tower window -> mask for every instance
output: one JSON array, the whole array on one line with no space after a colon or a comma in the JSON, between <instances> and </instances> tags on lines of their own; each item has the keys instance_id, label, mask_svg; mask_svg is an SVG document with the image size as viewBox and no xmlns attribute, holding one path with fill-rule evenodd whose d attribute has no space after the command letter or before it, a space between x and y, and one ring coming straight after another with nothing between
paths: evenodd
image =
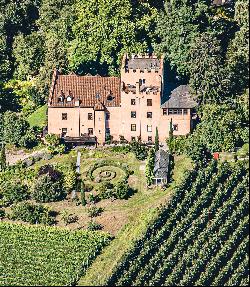
<instances>
[{"instance_id":1,"label":"tower window","mask_svg":"<svg viewBox=\"0 0 250 287\"><path fill-rule=\"evenodd\" d=\"M62 120L67 120L67 113L62 113Z\"/></svg>"},{"instance_id":2,"label":"tower window","mask_svg":"<svg viewBox=\"0 0 250 287\"><path fill-rule=\"evenodd\" d=\"M106 120L110 120L110 113L106 113Z\"/></svg>"},{"instance_id":3,"label":"tower window","mask_svg":"<svg viewBox=\"0 0 250 287\"><path fill-rule=\"evenodd\" d=\"M147 99L147 106L152 106L152 99Z\"/></svg>"},{"instance_id":4,"label":"tower window","mask_svg":"<svg viewBox=\"0 0 250 287\"><path fill-rule=\"evenodd\" d=\"M88 128L88 135L93 135L93 128Z\"/></svg>"},{"instance_id":5,"label":"tower window","mask_svg":"<svg viewBox=\"0 0 250 287\"><path fill-rule=\"evenodd\" d=\"M147 112L147 118L152 118L152 112Z\"/></svg>"},{"instance_id":6,"label":"tower window","mask_svg":"<svg viewBox=\"0 0 250 287\"><path fill-rule=\"evenodd\" d=\"M152 132L152 125L147 125L147 132Z\"/></svg>"},{"instance_id":7,"label":"tower window","mask_svg":"<svg viewBox=\"0 0 250 287\"><path fill-rule=\"evenodd\" d=\"M131 105L136 105L136 100L135 99L131 99Z\"/></svg>"},{"instance_id":8,"label":"tower window","mask_svg":"<svg viewBox=\"0 0 250 287\"><path fill-rule=\"evenodd\" d=\"M137 112L133 111L131 113L131 118L136 118L136 113Z\"/></svg>"},{"instance_id":9,"label":"tower window","mask_svg":"<svg viewBox=\"0 0 250 287\"><path fill-rule=\"evenodd\" d=\"M93 114L92 113L88 113L88 120L93 120Z\"/></svg>"},{"instance_id":10,"label":"tower window","mask_svg":"<svg viewBox=\"0 0 250 287\"><path fill-rule=\"evenodd\" d=\"M136 131L136 124L131 124L131 131Z\"/></svg>"}]
</instances>

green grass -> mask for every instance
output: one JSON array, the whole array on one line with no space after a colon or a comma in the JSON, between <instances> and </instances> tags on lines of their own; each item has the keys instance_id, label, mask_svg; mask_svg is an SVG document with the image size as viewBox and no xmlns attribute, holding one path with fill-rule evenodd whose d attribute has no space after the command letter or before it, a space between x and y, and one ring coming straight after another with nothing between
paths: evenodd
<instances>
[{"instance_id":1,"label":"green grass","mask_svg":"<svg viewBox=\"0 0 250 287\"><path fill-rule=\"evenodd\" d=\"M108 181L114 184L121 180L125 177L125 173L121 168L113 166L102 166L104 167L100 167L94 170L93 173L94 178L99 177L101 181L101 182ZM106 171L110 172L114 174L114 177L110 179L111 178L106 179L100 176L101 173Z\"/></svg>"},{"instance_id":2,"label":"green grass","mask_svg":"<svg viewBox=\"0 0 250 287\"><path fill-rule=\"evenodd\" d=\"M246 157L249 156L249 143L247 143L243 145L241 149L238 150L237 155L242 157Z\"/></svg>"},{"instance_id":3,"label":"green grass","mask_svg":"<svg viewBox=\"0 0 250 287\"><path fill-rule=\"evenodd\" d=\"M92 261L102 249L106 245L110 242L110 238L108 234L85 231L70 231L63 229L48 227L33 227L7 223L0 223L0 231L1 235L0 240L0 286L71 286L75 283Z\"/></svg>"},{"instance_id":4,"label":"green grass","mask_svg":"<svg viewBox=\"0 0 250 287\"><path fill-rule=\"evenodd\" d=\"M46 113L47 109L47 105L45 105L39 108L29 116L27 120L29 123L31 127L37 126L40 127L44 127L46 123L47 119Z\"/></svg>"}]
</instances>

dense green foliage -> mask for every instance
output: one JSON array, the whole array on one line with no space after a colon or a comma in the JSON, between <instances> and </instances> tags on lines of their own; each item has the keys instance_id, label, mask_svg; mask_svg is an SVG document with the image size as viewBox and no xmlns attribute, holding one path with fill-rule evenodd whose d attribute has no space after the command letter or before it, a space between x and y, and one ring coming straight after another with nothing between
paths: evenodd
<instances>
[{"instance_id":1,"label":"dense green foliage","mask_svg":"<svg viewBox=\"0 0 250 287\"><path fill-rule=\"evenodd\" d=\"M152 46L157 53L164 53L166 62L171 69L167 72L169 81L188 84L201 104L199 115L203 123L200 128L207 126L214 130L219 130L221 138L217 141L214 131L207 146L196 146L198 150L206 149L210 151L211 146L224 150L241 146L247 142L244 125L240 113L236 116L232 113L227 114L226 110L234 110L239 97L247 91L249 79L249 42L248 35L249 29L248 0L230 0L230 4L219 7L211 5L211 0L167 0L163 1L115 0L89 0L29 0L15 2L4 0L0 3L0 103L3 111L10 110L19 111L24 115L29 115L47 100L52 70L56 67L67 73L73 71L79 74L115 75L119 73L121 59L124 53L152 51ZM34 135L39 130L31 130L26 123L17 126L17 130L13 135L13 144L30 147L36 143ZM227 136L228 126L224 129L218 124L217 119L202 117L203 109L207 110L211 104L224 123L237 120L237 136ZM146 153L134 145L134 152L139 159L146 159ZM199 130L190 141L192 146L202 142ZM27 130L25 138L17 137L24 128ZM63 147L59 145L56 152L63 153ZM231 132L236 128L234 123ZM37 124L42 126L44 122Z\"/></svg>"},{"instance_id":2,"label":"dense green foliage","mask_svg":"<svg viewBox=\"0 0 250 287\"><path fill-rule=\"evenodd\" d=\"M5 223L0 223L0 231L1 235L0 242L1 248L0 255L0 285L20 285L31 286L35 285L46 286L70 286L75 285L79 278L84 272L101 250L105 246L110 242L110 236L104 233L99 233L84 231L79 231L71 232L67 230L48 227L30 227Z\"/></svg>"},{"instance_id":3,"label":"dense green foliage","mask_svg":"<svg viewBox=\"0 0 250 287\"><path fill-rule=\"evenodd\" d=\"M90 71L92 73L100 72L102 73L117 74L119 70L121 58L125 52L131 53L134 52L146 51L150 44L152 39L156 15L156 9L145 3L139 1L123 0L110 0L112 1L102 0L98 1L92 0L90 1L76 1L76 20L72 28L74 40L70 44L70 64L73 68L81 73ZM132 2L137 2L136 4Z\"/></svg>"},{"instance_id":4,"label":"dense green foliage","mask_svg":"<svg viewBox=\"0 0 250 287\"><path fill-rule=\"evenodd\" d=\"M38 177L34 183L34 184L31 189L31 194L32 198L38 202L48 202L59 201L65 198L66 196L66 191L63 184L63 175L52 167L53 166L44 166L42 167L41 167L38 173Z\"/></svg>"},{"instance_id":5,"label":"dense green foliage","mask_svg":"<svg viewBox=\"0 0 250 287\"><path fill-rule=\"evenodd\" d=\"M0 171L4 170L6 167L6 163L7 165L6 160L6 154L5 145L2 144L2 147L0 149Z\"/></svg>"},{"instance_id":6,"label":"dense green foliage","mask_svg":"<svg viewBox=\"0 0 250 287\"><path fill-rule=\"evenodd\" d=\"M249 273L248 260L249 243L248 238L249 204L249 180L248 169L243 165L237 164L233 166L227 163L219 164L213 160L206 168L190 171L182 183L176 187L174 195L168 204L159 210L159 215L156 221L150 225L145 235L135 243L134 247L125 255L106 285L113 286L209 286L213 285L222 286L231 286L230 282L238 286L247 285Z\"/></svg>"},{"instance_id":7,"label":"dense green foliage","mask_svg":"<svg viewBox=\"0 0 250 287\"><path fill-rule=\"evenodd\" d=\"M13 144L17 146L26 147L30 147L34 146L37 142L35 131L34 129L30 128L28 122L21 116L20 116L13 112L6 112L3 118L4 122L3 135L3 139L6 143Z\"/></svg>"},{"instance_id":8,"label":"dense green foliage","mask_svg":"<svg viewBox=\"0 0 250 287\"><path fill-rule=\"evenodd\" d=\"M11 212L12 213L8 214L8 218L12 220L20 220L33 224L38 224L51 225L55 223L55 213L49 210L48 208L41 205L36 205L26 202L22 202L20 203L12 206L11 208Z\"/></svg>"},{"instance_id":9,"label":"dense green foliage","mask_svg":"<svg viewBox=\"0 0 250 287\"><path fill-rule=\"evenodd\" d=\"M120 181L119 181L115 184L113 184L109 182L104 182L98 187L98 191L97 200L106 199L127 199L133 195L135 191L131 188L126 180L122 180Z\"/></svg>"},{"instance_id":10,"label":"dense green foliage","mask_svg":"<svg viewBox=\"0 0 250 287\"><path fill-rule=\"evenodd\" d=\"M4 171L0 172L0 206L10 206L15 203L25 201L30 198L34 199L38 202L47 202L63 200L67 194L73 190L76 184L76 180L75 167L70 164L63 164L52 166L45 165L38 169L36 168L26 168L21 164L13 166L7 167Z\"/></svg>"},{"instance_id":11,"label":"dense green foliage","mask_svg":"<svg viewBox=\"0 0 250 287\"><path fill-rule=\"evenodd\" d=\"M249 75L249 40L248 36L249 26L248 1L244 0L230 1L230 4L219 7L211 6L211 1L201 0L166 0L164 9L158 17L157 26L157 31L161 39L155 47L160 53L164 52L171 69L171 74L176 74L177 82L188 84L201 105L198 111L200 123L193 135L187 141L182 138L186 145L186 152L195 159L201 159L207 152L232 150L248 142L248 126L249 116L241 112L248 107L248 99ZM171 148L177 142L169 142Z\"/></svg>"},{"instance_id":12,"label":"dense green foliage","mask_svg":"<svg viewBox=\"0 0 250 287\"><path fill-rule=\"evenodd\" d=\"M14 181L6 181L1 184L0 185L0 206L8 206L18 202L23 201L29 199L28 187L21 182L16 180L12 180Z\"/></svg>"},{"instance_id":13,"label":"dense green foliage","mask_svg":"<svg viewBox=\"0 0 250 287\"><path fill-rule=\"evenodd\" d=\"M197 161L202 160L211 153L216 152L224 151L228 152L233 151L236 147L240 147L249 142L249 94L248 92L238 98L233 105L225 104L218 105L208 104L201 107L199 111L201 120L192 134L188 137L184 136L180 137L169 138L168 141L169 148L174 152L178 154L185 153L190 156L193 160Z\"/></svg>"},{"instance_id":14,"label":"dense green foliage","mask_svg":"<svg viewBox=\"0 0 250 287\"><path fill-rule=\"evenodd\" d=\"M61 138L57 135L51 134L47 134L45 138L48 150L51 154L57 154L57 153L61 154L65 151L65 147L61 142Z\"/></svg>"}]
</instances>

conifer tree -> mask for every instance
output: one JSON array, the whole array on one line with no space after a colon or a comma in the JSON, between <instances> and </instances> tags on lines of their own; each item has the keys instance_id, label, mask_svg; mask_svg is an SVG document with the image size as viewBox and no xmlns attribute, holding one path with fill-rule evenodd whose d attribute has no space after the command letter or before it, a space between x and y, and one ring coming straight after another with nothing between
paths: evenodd
<instances>
[{"instance_id":1,"label":"conifer tree","mask_svg":"<svg viewBox=\"0 0 250 287\"><path fill-rule=\"evenodd\" d=\"M159 149L159 134L157 126L156 128L155 143L155 151L158 151Z\"/></svg>"},{"instance_id":2,"label":"conifer tree","mask_svg":"<svg viewBox=\"0 0 250 287\"><path fill-rule=\"evenodd\" d=\"M0 166L1 170L4 170L6 167L6 159L5 146L3 145L1 149L0 158Z\"/></svg>"},{"instance_id":3,"label":"conifer tree","mask_svg":"<svg viewBox=\"0 0 250 287\"><path fill-rule=\"evenodd\" d=\"M169 133L169 137L167 142L168 142L169 149L172 154L173 148L173 138L174 140L173 131L173 122L171 117L170 126Z\"/></svg>"}]
</instances>

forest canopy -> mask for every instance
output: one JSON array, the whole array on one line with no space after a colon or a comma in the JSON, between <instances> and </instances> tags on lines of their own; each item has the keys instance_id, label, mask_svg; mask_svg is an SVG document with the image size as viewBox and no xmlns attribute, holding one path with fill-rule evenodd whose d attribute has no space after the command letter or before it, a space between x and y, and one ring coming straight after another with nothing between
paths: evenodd
<instances>
[{"instance_id":1,"label":"forest canopy","mask_svg":"<svg viewBox=\"0 0 250 287\"><path fill-rule=\"evenodd\" d=\"M57 68L66 73L74 72L80 75L90 74L111 75L119 75L121 57L125 52L132 53L146 52L154 50L158 54L164 54L166 64L170 67L168 73L175 75L174 80L179 83L189 84L194 94L200 102L200 119L216 125L212 117L202 118L202 110L206 111L210 105L216 105L210 110L216 110L216 114L221 112L221 117L225 116L225 104L230 110L248 90L249 72L248 64L249 60L249 16L248 12L249 4L247 0L232 0L221 6L212 5L213 0L167 0L163 1L141 0L24 0L18 1L0 0L0 98L1 112L8 110L17 111L27 115L46 103L53 69ZM241 127L239 119L237 126ZM196 136L196 131L192 137Z\"/></svg>"}]
</instances>

